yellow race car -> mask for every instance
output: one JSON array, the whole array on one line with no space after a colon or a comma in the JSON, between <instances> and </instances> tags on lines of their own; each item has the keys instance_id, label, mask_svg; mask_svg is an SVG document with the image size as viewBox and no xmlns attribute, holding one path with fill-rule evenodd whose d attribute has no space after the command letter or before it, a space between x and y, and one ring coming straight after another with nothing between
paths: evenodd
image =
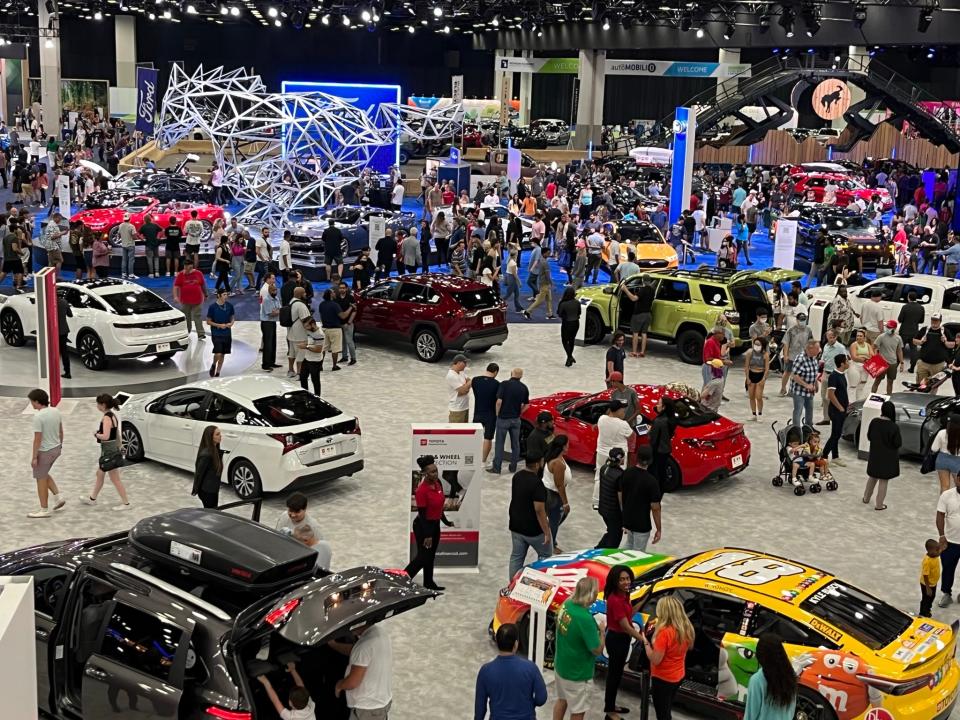
<instances>
[{"instance_id":1,"label":"yellow race car","mask_svg":"<svg viewBox=\"0 0 960 720\"><path fill-rule=\"evenodd\" d=\"M741 716L749 678L759 669L755 654L757 637L771 631L782 637L799 676L798 708L811 720L947 720L956 701L960 667L954 657L960 620L949 626L935 620L910 616L823 571L772 555L738 548L722 548L679 559L632 550L596 549L558 555L530 566L559 580L560 585L549 610L546 627L546 662L552 661L555 611L569 598L579 578L589 575L597 578L601 589L612 566L628 565L637 577L631 595L636 613L633 620L639 629L654 619L656 601L670 594L682 603L696 631L695 642L686 655L686 673L677 702L696 707L713 717ZM501 593L489 631L507 622L520 624L524 643L527 637L529 607L509 597L517 577ZM626 673L638 678L641 671L642 650L631 650ZM602 595L590 610L596 615L606 612Z\"/></svg>"}]
</instances>

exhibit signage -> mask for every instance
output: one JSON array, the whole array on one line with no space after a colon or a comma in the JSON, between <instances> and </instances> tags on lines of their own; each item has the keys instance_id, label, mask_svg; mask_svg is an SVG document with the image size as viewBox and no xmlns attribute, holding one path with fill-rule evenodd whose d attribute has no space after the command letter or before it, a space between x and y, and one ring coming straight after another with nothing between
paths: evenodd
<instances>
[{"instance_id":1,"label":"exhibit signage","mask_svg":"<svg viewBox=\"0 0 960 720\"><path fill-rule=\"evenodd\" d=\"M454 103L459 103L463 101L464 75L455 75L452 77L451 92L452 99Z\"/></svg>"},{"instance_id":2,"label":"exhibit signage","mask_svg":"<svg viewBox=\"0 0 960 720\"><path fill-rule=\"evenodd\" d=\"M371 215L368 220L368 243L371 247L375 245L377 241L385 236L386 222L386 217Z\"/></svg>"},{"instance_id":3,"label":"exhibit signage","mask_svg":"<svg viewBox=\"0 0 960 720\"><path fill-rule=\"evenodd\" d=\"M711 78L750 77L751 65L747 63L729 63L690 61L638 60L628 59L624 60L606 59L604 71L605 75L626 75L660 77ZM528 58L503 56L497 55L495 67L498 71L543 74L579 74L579 58Z\"/></svg>"},{"instance_id":4,"label":"exhibit signage","mask_svg":"<svg viewBox=\"0 0 960 720\"><path fill-rule=\"evenodd\" d=\"M136 130L140 131L146 136L153 136L157 102L157 90L158 70L144 67L136 67L137 79Z\"/></svg>"},{"instance_id":5,"label":"exhibit signage","mask_svg":"<svg viewBox=\"0 0 960 720\"><path fill-rule=\"evenodd\" d=\"M826 120L835 120L841 118L851 105L851 92L847 83L836 79L829 79L820 82L814 90L812 99L813 109L818 116Z\"/></svg>"},{"instance_id":6,"label":"exhibit signage","mask_svg":"<svg viewBox=\"0 0 960 720\"><path fill-rule=\"evenodd\" d=\"M689 208L690 202L695 142L697 108L677 107L673 124L674 142L672 161L670 200L669 211L669 221L671 225L677 222L683 210Z\"/></svg>"},{"instance_id":7,"label":"exhibit signage","mask_svg":"<svg viewBox=\"0 0 960 720\"><path fill-rule=\"evenodd\" d=\"M68 174L59 174L56 179L56 189L60 214L65 218L72 217L70 191L70 179Z\"/></svg>"},{"instance_id":8,"label":"exhibit signage","mask_svg":"<svg viewBox=\"0 0 960 720\"><path fill-rule=\"evenodd\" d=\"M777 220L774 244L773 266L785 269L794 269L797 229L798 225L796 220L782 217Z\"/></svg>"},{"instance_id":9,"label":"exhibit signage","mask_svg":"<svg viewBox=\"0 0 960 720\"><path fill-rule=\"evenodd\" d=\"M510 598L517 601L528 605L537 610L548 610L555 595L561 584L559 579L544 572L533 569L529 567L525 567L517 581L510 590Z\"/></svg>"},{"instance_id":10,"label":"exhibit signage","mask_svg":"<svg viewBox=\"0 0 960 720\"><path fill-rule=\"evenodd\" d=\"M441 537L436 553L435 567L439 570L479 571L480 512L483 470L482 459L483 425L478 424L413 424L409 482L411 495L409 529L409 550L411 559L416 555L416 541L412 528L417 512L415 493L423 475L416 460L424 455L434 456L445 498L444 514L452 524L451 528L441 524Z\"/></svg>"},{"instance_id":11,"label":"exhibit signage","mask_svg":"<svg viewBox=\"0 0 960 720\"><path fill-rule=\"evenodd\" d=\"M520 179L522 172L521 168L522 162L522 153L518 148L508 147L507 154L507 176L511 181L516 182Z\"/></svg>"},{"instance_id":12,"label":"exhibit signage","mask_svg":"<svg viewBox=\"0 0 960 720\"><path fill-rule=\"evenodd\" d=\"M513 75L507 71L501 71L502 75L500 84L501 90L499 101L499 122L501 126L506 126L509 120L510 114L510 105L512 97Z\"/></svg>"}]
</instances>

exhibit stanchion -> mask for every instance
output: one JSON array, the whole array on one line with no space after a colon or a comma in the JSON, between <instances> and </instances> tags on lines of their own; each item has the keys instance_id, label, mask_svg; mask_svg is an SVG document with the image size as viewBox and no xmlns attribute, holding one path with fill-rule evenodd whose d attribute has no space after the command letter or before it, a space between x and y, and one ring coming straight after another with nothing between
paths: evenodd
<instances>
[{"instance_id":1,"label":"exhibit stanchion","mask_svg":"<svg viewBox=\"0 0 960 720\"><path fill-rule=\"evenodd\" d=\"M547 612L560 585L559 579L543 572L526 567L510 591L511 599L529 606L528 658L534 662L543 675L546 682L553 681L552 673L544 672L546 626Z\"/></svg>"},{"instance_id":2,"label":"exhibit stanchion","mask_svg":"<svg viewBox=\"0 0 960 720\"><path fill-rule=\"evenodd\" d=\"M577 336L575 340L575 345L580 346L586 345L586 333L588 309L591 303L590 298L582 297L578 299L581 306L581 311L579 321L579 326Z\"/></svg>"},{"instance_id":3,"label":"exhibit stanchion","mask_svg":"<svg viewBox=\"0 0 960 720\"><path fill-rule=\"evenodd\" d=\"M444 492L444 513L453 525L449 527L441 526L440 540L435 557L435 572L479 572L480 513L483 471L482 460L483 426L475 423L465 424L415 424L411 426L412 447L409 478L411 497L408 543L411 560L417 553L417 545L413 530L413 522L417 516L415 493L422 477L418 459L424 456L433 456Z\"/></svg>"},{"instance_id":4,"label":"exhibit stanchion","mask_svg":"<svg viewBox=\"0 0 960 720\"><path fill-rule=\"evenodd\" d=\"M37 387L47 391L52 406L58 406L62 396L60 369L59 336L56 285L56 270L52 267L46 267L34 274L35 282L35 307L37 319L37 336L38 381Z\"/></svg>"},{"instance_id":5,"label":"exhibit stanchion","mask_svg":"<svg viewBox=\"0 0 960 720\"><path fill-rule=\"evenodd\" d=\"M53 622L35 615L34 577L27 575L0 578L0 656L8 658L0 677L0 694L3 698L4 718L23 720L35 720L38 716L37 670L36 659L37 645L44 646L55 626Z\"/></svg>"}]
</instances>

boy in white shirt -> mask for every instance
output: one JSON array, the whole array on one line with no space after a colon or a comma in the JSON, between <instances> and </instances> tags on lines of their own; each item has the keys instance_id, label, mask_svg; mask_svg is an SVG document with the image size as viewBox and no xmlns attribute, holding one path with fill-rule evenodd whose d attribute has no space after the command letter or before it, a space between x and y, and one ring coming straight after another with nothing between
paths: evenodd
<instances>
[{"instance_id":1,"label":"boy in white shirt","mask_svg":"<svg viewBox=\"0 0 960 720\"><path fill-rule=\"evenodd\" d=\"M296 685L290 692L288 698L289 707L285 707L277 695L268 678L264 675L258 676L258 680L262 683L269 698L277 712L281 720L316 720L314 703L305 687L302 679L296 669L295 663L291 661L287 665L287 670L291 675Z\"/></svg>"}]
</instances>

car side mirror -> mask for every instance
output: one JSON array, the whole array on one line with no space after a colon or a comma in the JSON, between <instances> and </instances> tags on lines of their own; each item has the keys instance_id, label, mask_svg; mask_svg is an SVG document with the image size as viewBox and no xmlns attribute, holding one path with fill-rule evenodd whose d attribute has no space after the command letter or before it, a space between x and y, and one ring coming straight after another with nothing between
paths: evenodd
<instances>
[{"instance_id":1,"label":"car side mirror","mask_svg":"<svg viewBox=\"0 0 960 720\"><path fill-rule=\"evenodd\" d=\"M572 413L572 409L568 408L560 412L561 417L565 418L569 418Z\"/></svg>"}]
</instances>

